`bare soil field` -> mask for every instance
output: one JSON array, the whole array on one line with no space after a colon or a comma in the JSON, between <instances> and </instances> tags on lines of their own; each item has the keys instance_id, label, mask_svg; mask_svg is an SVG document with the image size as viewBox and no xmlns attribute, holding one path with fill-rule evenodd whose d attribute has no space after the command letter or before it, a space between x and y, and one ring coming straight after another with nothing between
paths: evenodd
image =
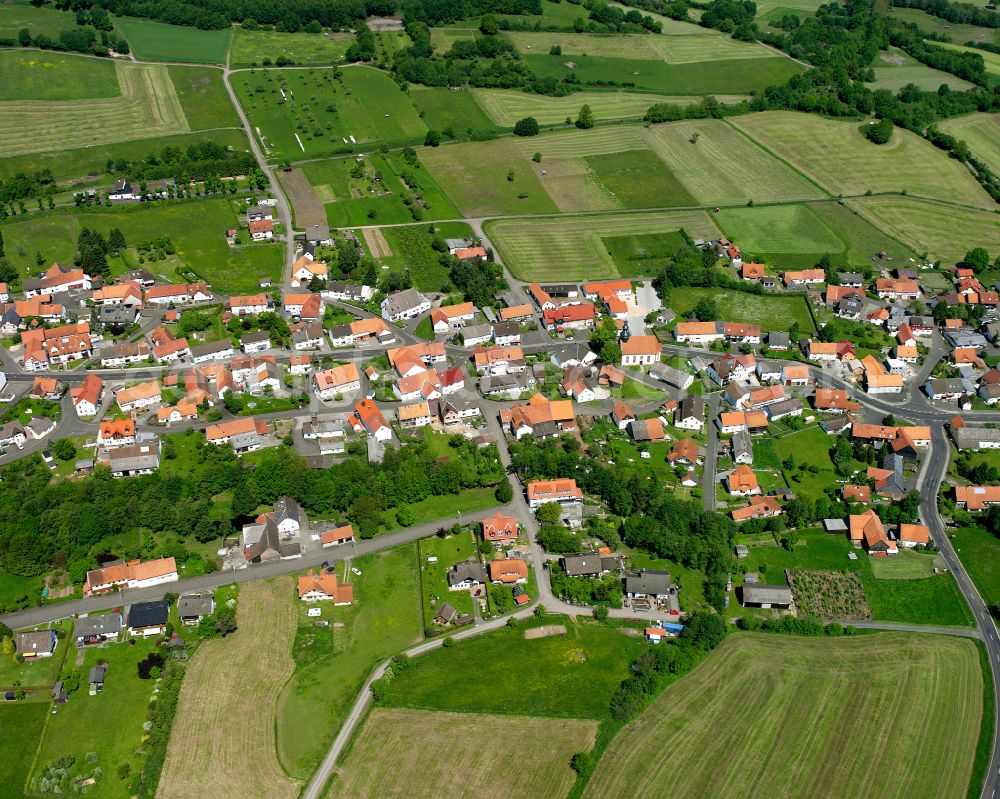
<instances>
[{"instance_id":1,"label":"bare soil field","mask_svg":"<svg viewBox=\"0 0 1000 799\"><path fill-rule=\"evenodd\" d=\"M326 212L323 204L302 170L297 168L278 172L279 178L293 208L295 225L299 229L308 230L317 226L326 226L327 222Z\"/></svg>"},{"instance_id":2,"label":"bare soil field","mask_svg":"<svg viewBox=\"0 0 1000 799\"><path fill-rule=\"evenodd\" d=\"M349 755L331 782L326 799L445 799L489 796L502 784L504 795L531 797L535 799L562 799L576 779L569 763L573 754L593 748L598 723L589 720L507 716L394 709L375 709L365 723ZM489 743L499 734L516 737L516 765L509 748Z\"/></svg>"},{"instance_id":3,"label":"bare soil field","mask_svg":"<svg viewBox=\"0 0 1000 799\"><path fill-rule=\"evenodd\" d=\"M208 642L200 648L187 670L157 796L161 799L243 799L250 796L287 799L297 797L302 783L289 779L281 769L276 756L275 733L276 697L293 670L290 647L298 625L291 577L272 580L248 582L241 587L237 615L238 631L225 639Z\"/></svg>"},{"instance_id":4,"label":"bare soil field","mask_svg":"<svg viewBox=\"0 0 1000 799\"><path fill-rule=\"evenodd\" d=\"M379 258L391 257L393 253L391 248L385 237L384 233L380 229L374 228L367 228L362 231L372 257Z\"/></svg>"},{"instance_id":5,"label":"bare soil field","mask_svg":"<svg viewBox=\"0 0 1000 799\"><path fill-rule=\"evenodd\" d=\"M527 640L537 639L555 635L566 635L567 631L565 625L549 625L525 630L524 638Z\"/></svg>"}]
</instances>

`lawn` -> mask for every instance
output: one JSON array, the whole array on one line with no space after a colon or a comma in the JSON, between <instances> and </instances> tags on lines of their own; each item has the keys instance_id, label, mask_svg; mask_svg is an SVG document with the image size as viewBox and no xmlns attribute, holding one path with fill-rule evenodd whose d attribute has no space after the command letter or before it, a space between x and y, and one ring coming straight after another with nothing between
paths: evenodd
<instances>
[{"instance_id":1,"label":"lawn","mask_svg":"<svg viewBox=\"0 0 1000 799\"><path fill-rule=\"evenodd\" d=\"M846 267L870 263L872 255L883 250L891 258L898 261L905 261L917 255L913 250L874 225L850 207L832 202L810 203L806 207L828 227L846 247L841 253L831 254L833 265ZM783 254L784 264L790 267L808 267L816 265L809 254L801 255Z\"/></svg>"},{"instance_id":2,"label":"lawn","mask_svg":"<svg viewBox=\"0 0 1000 799\"><path fill-rule=\"evenodd\" d=\"M625 208L633 209L658 207L695 205L695 200L678 180L654 153L645 149L584 157L585 161L596 182Z\"/></svg>"},{"instance_id":3,"label":"lawn","mask_svg":"<svg viewBox=\"0 0 1000 799\"><path fill-rule=\"evenodd\" d=\"M661 158L697 201L706 204L744 204L749 201L768 202L820 198L826 195L821 189L774 156L759 147L729 124L720 120L705 119L661 124L643 130L644 141Z\"/></svg>"},{"instance_id":4,"label":"lawn","mask_svg":"<svg viewBox=\"0 0 1000 799\"><path fill-rule=\"evenodd\" d=\"M992 171L1000 171L1000 114L983 114L970 115L941 121L938 126L942 131L962 140L966 141L975 157L988 165Z\"/></svg>"},{"instance_id":5,"label":"lawn","mask_svg":"<svg viewBox=\"0 0 1000 799\"><path fill-rule=\"evenodd\" d=\"M253 785L253 794L280 799L297 797L302 783L289 777L279 764L276 746L277 698L296 667L290 653L296 633L299 608L292 578L280 578L268 581L258 580L241 585L237 613L238 631L224 639L204 642L186 670L157 796L167 799L209 795L221 797L244 796L248 785ZM322 709L310 708L310 716Z\"/></svg>"},{"instance_id":6,"label":"lawn","mask_svg":"<svg viewBox=\"0 0 1000 799\"><path fill-rule=\"evenodd\" d=\"M283 253L279 242L232 249L225 243L224 230L237 226L237 216L228 199L202 199L157 205L152 203L140 206L83 212L67 211L8 221L0 227L6 241L9 260L23 275L34 269L34 252L41 252L48 263L57 260L71 260L79 230L86 226L107 235L112 226L120 228L130 246L165 235L176 245L179 263L186 264L191 273L208 281L216 290L226 293L250 292L258 289L258 281L265 276L277 280L280 274ZM176 283L187 278L160 265L150 263L147 267L156 274L168 272L164 277Z\"/></svg>"},{"instance_id":7,"label":"lawn","mask_svg":"<svg viewBox=\"0 0 1000 799\"><path fill-rule=\"evenodd\" d=\"M782 295L768 294L758 295L742 292L704 288L685 288L671 292L670 305L678 315L689 313L703 297L709 297L715 301L721 320L760 325L763 331L777 330L782 331L787 330L797 321L803 334L814 332L815 328L805 297L800 295Z\"/></svg>"},{"instance_id":8,"label":"lawn","mask_svg":"<svg viewBox=\"0 0 1000 799\"><path fill-rule=\"evenodd\" d=\"M947 72L934 69L919 62L897 48L891 48L887 51L881 51L873 65L875 80L871 85L871 89L885 89L896 92L911 83L926 91L935 91L943 84L956 91L966 91L974 85ZM907 12L911 9L897 9L901 12Z\"/></svg>"},{"instance_id":9,"label":"lawn","mask_svg":"<svg viewBox=\"0 0 1000 799\"><path fill-rule=\"evenodd\" d=\"M904 22L909 22L915 24L923 31L949 37L952 42L963 44L970 42L1000 45L1000 29L994 28L988 28L965 24L951 23L916 8L894 8L893 17Z\"/></svg>"},{"instance_id":10,"label":"lawn","mask_svg":"<svg viewBox=\"0 0 1000 799\"><path fill-rule=\"evenodd\" d=\"M466 142L434 148L426 147L419 151L420 159L444 191L467 218L512 213L525 214L554 213L559 210L546 192L530 163L522 154L516 143L507 138L489 142Z\"/></svg>"},{"instance_id":11,"label":"lawn","mask_svg":"<svg viewBox=\"0 0 1000 799\"><path fill-rule=\"evenodd\" d=\"M411 527L440 520L443 527L448 526L452 519L460 522L459 513L470 513L498 506L495 496L495 489L490 487L464 489L457 495L432 496L417 502L409 503L408 507L413 514L414 521ZM392 532L401 528L397 520L395 511L387 511L383 513L384 525L384 532Z\"/></svg>"},{"instance_id":12,"label":"lawn","mask_svg":"<svg viewBox=\"0 0 1000 799\"><path fill-rule=\"evenodd\" d=\"M422 600L424 627L431 627L434 615L443 604L450 604L461 614L473 614L473 598L468 590L450 592L447 581L447 574L454 565L478 556L474 534L467 529L456 535L424 539L418 543L419 565L421 576ZM432 563L430 558L437 558Z\"/></svg>"},{"instance_id":13,"label":"lawn","mask_svg":"<svg viewBox=\"0 0 1000 799\"><path fill-rule=\"evenodd\" d=\"M257 128L268 158L278 160L322 157L362 149L365 144L380 140L392 145L421 143L427 128L400 89L386 73L367 67L350 67L342 70L316 68L240 71L233 78L233 86L252 124Z\"/></svg>"},{"instance_id":14,"label":"lawn","mask_svg":"<svg viewBox=\"0 0 1000 799\"><path fill-rule=\"evenodd\" d=\"M416 643L422 634L417 567L417 547L413 544L355 559L351 564L361 575L349 574L354 590L354 604L349 607L333 607L326 603L309 606L322 608L322 621L329 622L330 627L316 627L313 619L306 618L304 605L298 608L297 630L292 650L295 671L280 692L277 705L277 744L281 765L294 777L307 779L321 759L346 716L370 670L380 661ZM308 717L310 721L307 725L301 721Z\"/></svg>"},{"instance_id":15,"label":"lawn","mask_svg":"<svg viewBox=\"0 0 1000 799\"><path fill-rule=\"evenodd\" d=\"M81 675L80 687L49 721L39 750L32 781L38 778L48 763L66 755L74 756L76 763L70 770L71 774L91 773L95 766L104 771L100 795L106 797L130 797L130 780L122 780L116 772L120 763L129 763L133 771L141 768L141 757L138 751L143 735L143 725L155 686L155 681L138 679L136 664L156 648L155 639L137 640L135 646L125 643L87 649L81 667L75 666L75 650L67 659L63 669L63 676L75 670ZM88 696L87 676L89 669L104 660L109 664L104 690L94 696ZM113 719L115 723L95 724L94 718ZM97 759L91 762L86 761L88 753L97 753Z\"/></svg>"},{"instance_id":16,"label":"lawn","mask_svg":"<svg viewBox=\"0 0 1000 799\"><path fill-rule=\"evenodd\" d=\"M34 658L18 663L14 655L0 654L0 690L12 690L19 686L28 690L39 689L46 694L58 678L62 664L67 655L68 649L72 649L75 656L75 648L65 637L58 641L54 655L47 658ZM52 626L63 634L68 634L72 627L71 621L65 620ZM45 629L45 626L32 629Z\"/></svg>"},{"instance_id":17,"label":"lawn","mask_svg":"<svg viewBox=\"0 0 1000 799\"><path fill-rule=\"evenodd\" d=\"M297 65L329 65L342 61L345 53L355 39L349 35L334 33L326 34L288 33L266 30L249 30L239 27L235 33L230 60L232 67L246 67L260 65L268 58L273 64L280 56Z\"/></svg>"},{"instance_id":18,"label":"lawn","mask_svg":"<svg viewBox=\"0 0 1000 799\"><path fill-rule=\"evenodd\" d=\"M49 701L32 701L13 704L5 703L0 709L0 750L5 754L0 760L0 799L23 799L22 788L27 780L30 767L43 730L49 715Z\"/></svg>"},{"instance_id":19,"label":"lawn","mask_svg":"<svg viewBox=\"0 0 1000 799\"><path fill-rule=\"evenodd\" d=\"M817 425L812 425L794 433L770 437L777 459L782 463L791 457L797 466L790 470L783 470L791 488L799 495L814 499L824 496L826 488L836 485L837 477L829 453L835 442L834 438L828 435ZM808 469L799 468L803 466L812 467ZM819 470L814 472L812 468Z\"/></svg>"},{"instance_id":20,"label":"lawn","mask_svg":"<svg viewBox=\"0 0 1000 799\"><path fill-rule=\"evenodd\" d=\"M39 594L44 586L44 578L40 576L25 577L13 574L0 568L0 608L5 612L25 606Z\"/></svg>"},{"instance_id":21,"label":"lawn","mask_svg":"<svg viewBox=\"0 0 1000 799\"><path fill-rule=\"evenodd\" d=\"M763 260L779 268L784 265L786 255L801 256L814 265L824 253L839 255L845 251L845 245L833 231L805 205L788 205L750 208L728 208L714 214L717 223L730 239L739 243L742 250L752 254L753 259Z\"/></svg>"},{"instance_id":22,"label":"lawn","mask_svg":"<svg viewBox=\"0 0 1000 799\"><path fill-rule=\"evenodd\" d=\"M927 624L960 627L971 627L974 623L973 617L952 575L945 573L922 579L876 579L863 573L862 577L867 597L874 618L881 620L915 624ZM861 552L859 559L866 556Z\"/></svg>"},{"instance_id":23,"label":"lawn","mask_svg":"<svg viewBox=\"0 0 1000 799\"><path fill-rule=\"evenodd\" d=\"M518 119L528 116L534 117L542 125L562 124L567 118L575 119L584 104L590 105L595 120L641 119L651 105L658 103L672 103L680 105L688 105L701 101L697 96L670 96L626 91L628 90L576 93L560 97L552 97L505 89L470 89L469 91L481 107L497 126L512 128ZM720 102L735 101L737 97L718 96Z\"/></svg>"},{"instance_id":24,"label":"lawn","mask_svg":"<svg viewBox=\"0 0 1000 799\"><path fill-rule=\"evenodd\" d=\"M668 258L672 257L685 242L679 232L661 233L637 234L603 237L602 243L611 257L620 274L626 277L657 275Z\"/></svg>"},{"instance_id":25,"label":"lawn","mask_svg":"<svg viewBox=\"0 0 1000 799\"><path fill-rule=\"evenodd\" d=\"M477 101L480 96L469 89L460 91L442 87L421 87L413 85L408 91L409 97L420 117L429 128L441 131L449 131L459 139L492 134L496 126Z\"/></svg>"},{"instance_id":26,"label":"lawn","mask_svg":"<svg viewBox=\"0 0 1000 799\"><path fill-rule=\"evenodd\" d=\"M67 11L60 11L53 8L38 8L25 3L0 4L0 37L16 39L20 29L27 28L33 37L42 33L56 40L59 33L76 29L75 13Z\"/></svg>"},{"instance_id":27,"label":"lawn","mask_svg":"<svg viewBox=\"0 0 1000 799\"><path fill-rule=\"evenodd\" d=\"M913 133L897 128L888 144L876 145L863 138L856 121L833 120L802 113L780 111L752 114L729 121L766 149L780 157L835 195L861 195L870 190L874 192L900 192L992 208L993 202L964 166Z\"/></svg>"},{"instance_id":28,"label":"lawn","mask_svg":"<svg viewBox=\"0 0 1000 799\"><path fill-rule=\"evenodd\" d=\"M931 261L942 260L948 265L959 262L972 245L985 247L989 253L1000 252L1000 218L994 213L949 207L907 198L859 198L849 204L865 218L905 242L921 253L926 252Z\"/></svg>"},{"instance_id":29,"label":"lawn","mask_svg":"<svg viewBox=\"0 0 1000 799\"><path fill-rule=\"evenodd\" d=\"M190 129L197 130L230 127L239 127L240 123L238 115L230 100L225 88L220 70L194 67L170 66L168 71Z\"/></svg>"},{"instance_id":30,"label":"lawn","mask_svg":"<svg viewBox=\"0 0 1000 799\"><path fill-rule=\"evenodd\" d=\"M115 64L110 61L81 56L45 52L8 50L0 52L0 73L5 77L0 86L0 101L62 101L116 98L121 94ZM0 109L6 112L7 106L0 105Z\"/></svg>"},{"instance_id":31,"label":"lawn","mask_svg":"<svg viewBox=\"0 0 1000 799\"><path fill-rule=\"evenodd\" d=\"M1000 539L981 527L963 527L952 533L952 540L962 562L971 577L987 606L1000 605L1000 571L996 568L1000 560Z\"/></svg>"},{"instance_id":32,"label":"lawn","mask_svg":"<svg viewBox=\"0 0 1000 799\"><path fill-rule=\"evenodd\" d=\"M128 42L132 52L141 60L221 64L225 64L232 33L229 27L222 30L201 30L195 27L173 25L131 17L115 17L114 25Z\"/></svg>"},{"instance_id":33,"label":"lawn","mask_svg":"<svg viewBox=\"0 0 1000 799\"><path fill-rule=\"evenodd\" d=\"M505 794L529 796L538 799L563 799L577 778L569 763L573 754L593 748L597 727L593 721L523 717L513 718L471 713L446 713L396 709L376 709L366 720L353 745L330 784L326 799L341 797L381 799L385 797L422 797L440 799L490 795L500 783ZM512 768L510 751L504 746L484 745L484 736L507 729L517 729L517 764Z\"/></svg>"},{"instance_id":34,"label":"lawn","mask_svg":"<svg viewBox=\"0 0 1000 799\"><path fill-rule=\"evenodd\" d=\"M542 79L550 77L561 80L573 75L582 83L616 81L629 87L667 95L745 94L783 83L802 70L792 59L772 56L678 63L637 58L585 55L553 56L545 54L530 54L522 56L523 63ZM729 41L714 36L710 42Z\"/></svg>"},{"instance_id":35,"label":"lawn","mask_svg":"<svg viewBox=\"0 0 1000 799\"><path fill-rule=\"evenodd\" d=\"M924 579L933 576L936 557L933 553L919 552L902 548L896 556L887 558L871 558L871 566L873 574L878 580L911 580Z\"/></svg>"},{"instance_id":36,"label":"lawn","mask_svg":"<svg viewBox=\"0 0 1000 799\"><path fill-rule=\"evenodd\" d=\"M526 640L524 624L478 636L448 649L439 649L415 659L412 666L385 686L384 706L475 713L480 712L519 716L532 715L598 719L607 718L610 698L629 673L629 665L646 646L641 639L624 636L616 629L589 622L551 616L543 620L545 624L563 624L568 635ZM543 621L533 620L529 626L538 626Z\"/></svg>"},{"instance_id":37,"label":"lawn","mask_svg":"<svg viewBox=\"0 0 1000 799\"><path fill-rule=\"evenodd\" d=\"M983 711L983 678L975 643L959 638L883 632L877 635L831 640L775 635L735 634L692 672L666 689L643 715L612 740L583 796L588 797L629 796L746 796L764 792L776 796L928 797L964 796L969 782ZM864 746L842 746L846 739L866 742Z\"/></svg>"},{"instance_id":38,"label":"lawn","mask_svg":"<svg viewBox=\"0 0 1000 799\"><path fill-rule=\"evenodd\" d=\"M109 159L135 160L146 158L150 153L157 152L170 145L186 149L189 145L209 141L241 151L249 151L249 143L241 130L232 129L200 132L139 139L128 142L113 142L75 148L24 154L19 156L0 158L0 179L7 179L21 172L50 170L57 181L86 176L101 176ZM110 185L111 177L99 182L103 189L105 183Z\"/></svg>"},{"instance_id":39,"label":"lawn","mask_svg":"<svg viewBox=\"0 0 1000 799\"><path fill-rule=\"evenodd\" d=\"M616 264L603 243L603 238L648 234L685 229L691 237L707 239L717 238L720 233L708 214L701 211L677 211L673 212L653 212L612 215L567 217L556 219L519 219L497 220L486 223L485 231L497 249L505 264L517 278L524 280L554 281L611 278L621 276Z\"/></svg>"},{"instance_id":40,"label":"lawn","mask_svg":"<svg viewBox=\"0 0 1000 799\"><path fill-rule=\"evenodd\" d=\"M2 52L0 56L0 73L10 69L13 80L5 80L0 91L0 111L0 157L68 148L86 141L96 145L189 132L190 128L166 66L129 64L121 61L112 63L79 57Z\"/></svg>"}]
</instances>

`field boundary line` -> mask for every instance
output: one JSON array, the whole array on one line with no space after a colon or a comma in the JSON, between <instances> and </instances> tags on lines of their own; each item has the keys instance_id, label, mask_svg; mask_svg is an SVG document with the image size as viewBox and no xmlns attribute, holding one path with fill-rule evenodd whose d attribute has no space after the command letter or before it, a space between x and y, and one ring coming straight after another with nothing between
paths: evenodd
<instances>
[{"instance_id":1,"label":"field boundary line","mask_svg":"<svg viewBox=\"0 0 1000 799\"><path fill-rule=\"evenodd\" d=\"M831 190L826 187L794 165L774 152L763 144L755 139L747 132L730 122L728 117L721 120L738 133L744 137L755 146L781 163L797 174L809 183L815 186L830 199L836 199Z\"/></svg>"}]
</instances>

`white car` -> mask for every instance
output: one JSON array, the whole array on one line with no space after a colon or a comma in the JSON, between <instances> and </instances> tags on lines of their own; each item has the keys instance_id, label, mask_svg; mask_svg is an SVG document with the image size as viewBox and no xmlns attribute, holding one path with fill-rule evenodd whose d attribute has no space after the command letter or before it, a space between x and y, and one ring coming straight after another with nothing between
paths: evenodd
<instances>
[{"instance_id":1,"label":"white car","mask_svg":"<svg viewBox=\"0 0 1000 799\"><path fill-rule=\"evenodd\" d=\"M351 570L352 573L359 576L363 573L355 567L352 567Z\"/></svg>"}]
</instances>

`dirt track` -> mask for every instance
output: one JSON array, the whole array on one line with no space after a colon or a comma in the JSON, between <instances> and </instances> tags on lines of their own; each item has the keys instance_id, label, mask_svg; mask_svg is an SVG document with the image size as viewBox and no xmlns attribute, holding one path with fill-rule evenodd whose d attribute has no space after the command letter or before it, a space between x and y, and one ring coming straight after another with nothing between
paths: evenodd
<instances>
[{"instance_id":1,"label":"dirt track","mask_svg":"<svg viewBox=\"0 0 1000 799\"><path fill-rule=\"evenodd\" d=\"M301 169L277 172L278 177L288 197L293 209L296 228L307 230L316 226L327 226L327 220L325 208Z\"/></svg>"}]
</instances>

